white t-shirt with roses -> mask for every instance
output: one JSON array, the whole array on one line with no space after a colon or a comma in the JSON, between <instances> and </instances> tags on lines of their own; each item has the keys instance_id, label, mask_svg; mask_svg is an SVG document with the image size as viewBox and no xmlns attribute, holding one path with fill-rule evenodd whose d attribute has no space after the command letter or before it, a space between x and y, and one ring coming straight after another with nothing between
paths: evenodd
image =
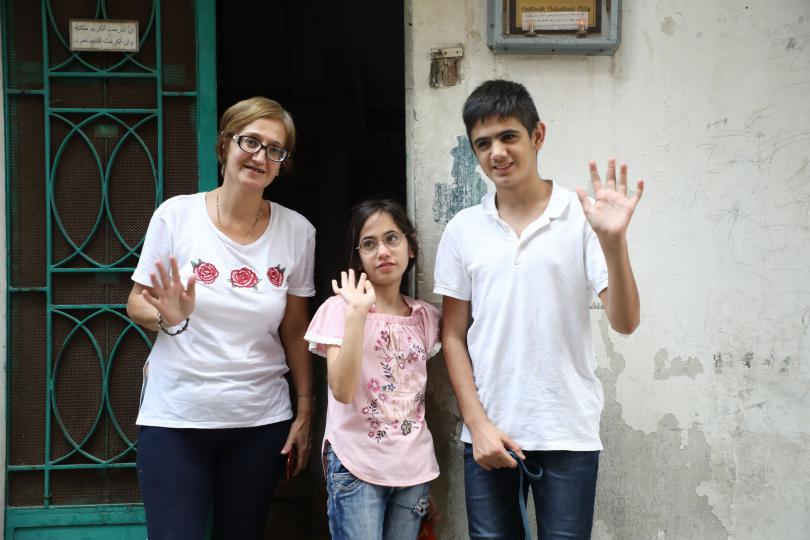
<instances>
[{"instance_id":1,"label":"white t-shirt with roses","mask_svg":"<svg viewBox=\"0 0 810 540\"><path fill-rule=\"evenodd\" d=\"M186 331L173 337L159 331L144 370L144 385L140 410L136 423L141 425L181 428L227 428L260 426L293 418L285 375L288 369L278 330L285 311L287 294L306 297L314 295L314 261L315 229L303 216L276 203L271 203L270 223L260 238L248 245L238 244L220 232L207 215L204 192L170 198L156 210L150 222L138 265L132 277L135 282L151 287L150 276L158 259L169 268L168 256L177 257L181 281L185 284L192 273L197 275L196 304Z\"/></svg>"}]
</instances>

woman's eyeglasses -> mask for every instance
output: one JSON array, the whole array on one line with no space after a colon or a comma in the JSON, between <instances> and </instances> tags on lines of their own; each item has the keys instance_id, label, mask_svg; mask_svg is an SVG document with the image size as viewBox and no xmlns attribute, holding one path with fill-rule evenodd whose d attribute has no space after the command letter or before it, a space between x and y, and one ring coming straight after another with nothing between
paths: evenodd
<instances>
[{"instance_id":1,"label":"woman's eyeglasses","mask_svg":"<svg viewBox=\"0 0 810 540\"><path fill-rule=\"evenodd\" d=\"M236 143L240 149L247 153L254 154L260 150L264 149L268 159L275 162L283 162L289 155L289 151L283 147L275 145L264 145L254 137L249 135L233 135L232 138Z\"/></svg>"}]
</instances>

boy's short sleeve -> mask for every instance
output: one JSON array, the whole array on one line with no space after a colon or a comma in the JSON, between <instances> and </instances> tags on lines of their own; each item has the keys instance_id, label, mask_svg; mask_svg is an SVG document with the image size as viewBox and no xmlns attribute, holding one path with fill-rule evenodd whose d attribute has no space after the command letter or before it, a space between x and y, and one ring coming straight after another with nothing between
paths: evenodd
<instances>
[{"instance_id":1,"label":"boy's short sleeve","mask_svg":"<svg viewBox=\"0 0 810 540\"><path fill-rule=\"evenodd\" d=\"M584 240L585 246L585 269L588 282L595 296L598 296L608 285L608 274L606 261L596 234L586 221L585 226Z\"/></svg>"},{"instance_id":2,"label":"boy's short sleeve","mask_svg":"<svg viewBox=\"0 0 810 540\"><path fill-rule=\"evenodd\" d=\"M471 300L471 279L460 251L462 246L456 219L448 223L440 241L436 257L434 271L434 293L466 301Z\"/></svg>"},{"instance_id":3,"label":"boy's short sleeve","mask_svg":"<svg viewBox=\"0 0 810 540\"><path fill-rule=\"evenodd\" d=\"M346 305L343 299L339 296L333 296L327 300L319 307L310 324L304 337L309 343L309 350L325 358L327 346L332 345L341 345L345 325Z\"/></svg>"}]
</instances>

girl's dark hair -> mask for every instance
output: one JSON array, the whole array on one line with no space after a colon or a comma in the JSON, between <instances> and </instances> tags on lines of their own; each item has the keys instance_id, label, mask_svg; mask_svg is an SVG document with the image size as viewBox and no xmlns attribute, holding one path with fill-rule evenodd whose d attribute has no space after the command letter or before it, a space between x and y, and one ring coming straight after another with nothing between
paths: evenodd
<instances>
[{"instance_id":1,"label":"girl's dark hair","mask_svg":"<svg viewBox=\"0 0 810 540\"><path fill-rule=\"evenodd\" d=\"M414 256L409 261L406 272L412 268L418 256L419 251L415 228L412 224L405 211L397 202L389 199L374 199L362 202L354 206L351 210L351 214L347 236L348 267L355 270L357 274L364 271L359 252L356 248L359 243L361 232L368 218L380 212L389 214L397 226L404 234L408 242L408 245Z\"/></svg>"}]
</instances>

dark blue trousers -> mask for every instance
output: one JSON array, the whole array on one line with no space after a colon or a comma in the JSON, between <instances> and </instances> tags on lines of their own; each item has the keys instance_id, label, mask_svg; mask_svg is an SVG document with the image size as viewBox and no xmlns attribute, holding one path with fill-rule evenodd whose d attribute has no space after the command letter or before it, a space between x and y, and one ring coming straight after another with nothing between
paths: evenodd
<instances>
[{"instance_id":1,"label":"dark blue trousers","mask_svg":"<svg viewBox=\"0 0 810 540\"><path fill-rule=\"evenodd\" d=\"M203 540L210 508L213 514L213 540L257 540L262 538L271 496L285 464L284 456L280 454L287 437L291 421L287 421L258 427L225 429L183 429L141 426L138 438L137 472L146 513L148 540Z\"/></svg>"}]
</instances>

